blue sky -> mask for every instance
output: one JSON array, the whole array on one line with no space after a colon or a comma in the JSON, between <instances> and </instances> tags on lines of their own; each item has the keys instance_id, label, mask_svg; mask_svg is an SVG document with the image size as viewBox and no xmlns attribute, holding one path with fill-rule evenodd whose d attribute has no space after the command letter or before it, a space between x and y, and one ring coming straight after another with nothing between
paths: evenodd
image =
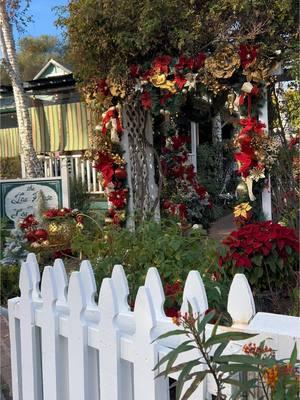
<instances>
[{"instance_id":1,"label":"blue sky","mask_svg":"<svg viewBox=\"0 0 300 400\"><path fill-rule=\"evenodd\" d=\"M15 39L17 40L21 37L30 35L33 36L39 36L45 34L59 36L61 36L61 31L54 26L54 22L56 19L55 11L52 10L53 7L67 4L69 0L31 0L30 9L29 7L28 14L32 16L33 21L27 25L25 32L21 34L15 33Z\"/></svg>"}]
</instances>

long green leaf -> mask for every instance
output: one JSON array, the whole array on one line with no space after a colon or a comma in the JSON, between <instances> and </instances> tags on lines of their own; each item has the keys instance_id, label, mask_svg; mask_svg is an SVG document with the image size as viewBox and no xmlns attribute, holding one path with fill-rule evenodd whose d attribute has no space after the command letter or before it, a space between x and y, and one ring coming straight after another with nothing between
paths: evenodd
<instances>
[{"instance_id":1,"label":"long green leaf","mask_svg":"<svg viewBox=\"0 0 300 400\"><path fill-rule=\"evenodd\" d=\"M197 329L199 335L201 334L207 324L208 323L214 318L215 314L215 312L214 311L210 311L207 315L205 315L201 321L199 318L198 322Z\"/></svg>"},{"instance_id":2,"label":"long green leaf","mask_svg":"<svg viewBox=\"0 0 300 400\"><path fill-rule=\"evenodd\" d=\"M296 343L295 343L290 359L290 363L293 367L297 361L297 348Z\"/></svg>"},{"instance_id":3,"label":"long green leaf","mask_svg":"<svg viewBox=\"0 0 300 400\"><path fill-rule=\"evenodd\" d=\"M215 369L219 372L243 372L260 372L260 368L259 368L256 366L244 364L238 364L235 363L231 364L222 364L220 365Z\"/></svg>"},{"instance_id":4,"label":"long green leaf","mask_svg":"<svg viewBox=\"0 0 300 400\"><path fill-rule=\"evenodd\" d=\"M177 348L173 349L160 360L159 361L155 366L153 370L157 369L163 364L166 362L168 362L170 358L172 358L174 354L178 354L179 350L181 353L185 347L189 345L193 340L189 340L180 344ZM191 347L194 348L194 347L195 346Z\"/></svg>"},{"instance_id":5,"label":"long green leaf","mask_svg":"<svg viewBox=\"0 0 300 400\"><path fill-rule=\"evenodd\" d=\"M174 366L169 369L168 374L175 373L180 371L191 362L197 362L198 365L198 360L192 360L194 361L186 362L185 362L178 364ZM157 375L156 374L156 378L163 376L166 376L166 372L164 370Z\"/></svg>"},{"instance_id":6,"label":"long green leaf","mask_svg":"<svg viewBox=\"0 0 300 400\"><path fill-rule=\"evenodd\" d=\"M152 343L158 340L166 338L172 336L179 335L183 335L189 333L187 330L182 330L176 329L178 330L173 330L165 333L161 335L155 339L150 343Z\"/></svg>"},{"instance_id":7,"label":"long green leaf","mask_svg":"<svg viewBox=\"0 0 300 400\"><path fill-rule=\"evenodd\" d=\"M233 354L231 355L226 355L218 357L214 357L214 361L220 364L223 363L227 363L231 362L236 363L240 363L252 365L260 365L264 366L271 367L275 364L276 364L276 360L270 358L266 358L262 359L263 358L258 358L247 355L239 355Z\"/></svg>"},{"instance_id":8,"label":"long green leaf","mask_svg":"<svg viewBox=\"0 0 300 400\"><path fill-rule=\"evenodd\" d=\"M224 343L224 341L234 341L245 340L258 335L256 334L252 334L241 332L226 332L214 336L209 338L204 344L205 348L206 348L219 343Z\"/></svg>"},{"instance_id":9,"label":"long green leaf","mask_svg":"<svg viewBox=\"0 0 300 400\"><path fill-rule=\"evenodd\" d=\"M199 363L198 360L193 360L192 362L186 363L186 365L182 370L178 378L177 384L176 387L176 400L179 400L180 396L182 392L183 386L189 374L193 367L194 367L200 364Z\"/></svg>"},{"instance_id":10,"label":"long green leaf","mask_svg":"<svg viewBox=\"0 0 300 400\"><path fill-rule=\"evenodd\" d=\"M194 380L191 384L190 386L184 394L181 400L188 400L189 398L195 391L198 387L199 385L204 379L208 371L202 371L198 373Z\"/></svg>"},{"instance_id":11,"label":"long green leaf","mask_svg":"<svg viewBox=\"0 0 300 400\"><path fill-rule=\"evenodd\" d=\"M216 357L217 359L223 352L227 346L228 344L228 342L223 342L225 343L221 343L217 348L214 353L213 360L214 362Z\"/></svg>"}]
</instances>

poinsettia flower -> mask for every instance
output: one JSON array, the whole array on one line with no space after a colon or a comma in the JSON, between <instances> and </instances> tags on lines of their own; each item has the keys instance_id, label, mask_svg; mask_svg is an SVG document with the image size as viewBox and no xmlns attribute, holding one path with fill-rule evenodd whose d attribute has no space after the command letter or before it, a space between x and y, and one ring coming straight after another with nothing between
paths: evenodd
<instances>
[{"instance_id":1,"label":"poinsettia flower","mask_svg":"<svg viewBox=\"0 0 300 400\"><path fill-rule=\"evenodd\" d=\"M96 87L97 91L101 93L102 95L107 96L111 93L110 92L108 84L106 80L107 79L102 79L97 82Z\"/></svg>"},{"instance_id":2,"label":"poinsettia flower","mask_svg":"<svg viewBox=\"0 0 300 400\"><path fill-rule=\"evenodd\" d=\"M195 71L197 71L204 66L205 61L206 57L206 54L204 52L200 52L195 56L193 60L192 69Z\"/></svg>"},{"instance_id":3,"label":"poinsettia flower","mask_svg":"<svg viewBox=\"0 0 300 400\"><path fill-rule=\"evenodd\" d=\"M247 69L254 60L256 59L257 55L257 46L249 45L245 44L241 44L239 50L239 54L241 62L243 69Z\"/></svg>"},{"instance_id":4,"label":"poinsettia flower","mask_svg":"<svg viewBox=\"0 0 300 400\"><path fill-rule=\"evenodd\" d=\"M156 57L152 64L152 67L154 71L161 73L169 73L169 65L172 59L170 56L164 55L166 56L162 56Z\"/></svg>"},{"instance_id":5,"label":"poinsettia flower","mask_svg":"<svg viewBox=\"0 0 300 400\"><path fill-rule=\"evenodd\" d=\"M236 160L240 163L239 172L243 177L247 177L251 168L253 165L254 161L251 156L251 155L244 153L236 153L234 156Z\"/></svg>"},{"instance_id":6,"label":"poinsettia flower","mask_svg":"<svg viewBox=\"0 0 300 400\"><path fill-rule=\"evenodd\" d=\"M141 96L141 103L144 109L147 110L151 109L152 105L152 102L151 97L149 92L145 91L144 91Z\"/></svg>"},{"instance_id":7,"label":"poinsettia flower","mask_svg":"<svg viewBox=\"0 0 300 400\"><path fill-rule=\"evenodd\" d=\"M185 85L187 81L187 80L184 76L180 75L175 75L175 81L177 86L181 91Z\"/></svg>"}]
</instances>

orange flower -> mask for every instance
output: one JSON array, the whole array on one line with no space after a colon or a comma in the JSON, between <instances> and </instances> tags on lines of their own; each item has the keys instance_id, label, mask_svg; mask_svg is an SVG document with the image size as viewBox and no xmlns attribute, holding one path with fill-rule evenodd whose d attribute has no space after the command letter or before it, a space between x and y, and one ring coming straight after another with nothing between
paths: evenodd
<instances>
[{"instance_id":1,"label":"orange flower","mask_svg":"<svg viewBox=\"0 0 300 400\"><path fill-rule=\"evenodd\" d=\"M265 373L264 374L264 379L266 383L271 389L272 390L274 390L279 376L279 367L277 364L270 368L266 369Z\"/></svg>"}]
</instances>

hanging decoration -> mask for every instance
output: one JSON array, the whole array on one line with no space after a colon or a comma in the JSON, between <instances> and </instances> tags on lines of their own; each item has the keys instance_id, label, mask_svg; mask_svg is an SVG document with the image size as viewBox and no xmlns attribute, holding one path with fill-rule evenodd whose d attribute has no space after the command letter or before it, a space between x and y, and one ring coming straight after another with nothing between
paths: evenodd
<instances>
[{"instance_id":1,"label":"hanging decoration","mask_svg":"<svg viewBox=\"0 0 300 400\"><path fill-rule=\"evenodd\" d=\"M188 159L188 154L187 145L190 140L189 136L175 135L174 136L166 138L164 147L162 148L161 163L163 174L165 178L162 196L162 206L165 212L178 217L182 224L191 223L196 223L200 221L205 224L207 210L212 206L209 196L205 188L199 182L193 166Z\"/></svg>"}]
</instances>

